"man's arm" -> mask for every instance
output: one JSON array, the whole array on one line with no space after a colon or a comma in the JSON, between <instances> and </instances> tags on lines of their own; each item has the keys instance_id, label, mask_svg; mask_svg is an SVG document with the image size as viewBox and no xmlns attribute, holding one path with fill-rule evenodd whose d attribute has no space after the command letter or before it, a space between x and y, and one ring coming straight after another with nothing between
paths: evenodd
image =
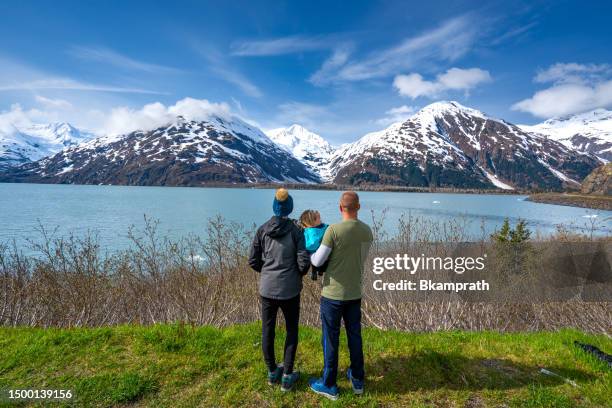
<instances>
[{"instance_id":1,"label":"man's arm","mask_svg":"<svg viewBox=\"0 0 612 408\"><path fill-rule=\"evenodd\" d=\"M328 259L332 251L334 244L333 236L334 238L333 226L329 226L326 230L322 239L321 243L319 247L315 253L311 255L311 262L315 267L319 267L323 265Z\"/></svg>"},{"instance_id":2,"label":"man's arm","mask_svg":"<svg viewBox=\"0 0 612 408\"><path fill-rule=\"evenodd\" d=\"M312 254L310 258L311 263L316 267L319 267L323 265L327 260L333 249L323 244L321 244L315 253Z\"/></svg>"},{"instance_id":3,"label":"man's arm","mask_svg":"<svg viewBox=\"0 0 612 408\"><path fill-rule=\"evenodd\" d=\"M252 269L253 269L257 272L261 272L263 264L262 255L262 247L260 229L258 229L256 233L252 244L250 249L249 254L248 262Z\"/></svg>"}]
</instances>

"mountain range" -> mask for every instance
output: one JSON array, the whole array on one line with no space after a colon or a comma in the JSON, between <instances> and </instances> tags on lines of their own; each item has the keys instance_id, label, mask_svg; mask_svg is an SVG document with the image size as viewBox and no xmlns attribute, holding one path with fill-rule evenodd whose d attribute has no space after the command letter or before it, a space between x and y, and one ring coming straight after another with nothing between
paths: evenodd
<instances>
[{"instance_id":1,"label":"mountain range","mask_svg":"<svg viewBox=\"0 0 612 408\"><path fill-rule=\"evenodd\" d=\"M547 135L550 138L558 141L571 148L579 151L591 153L607 161L612 161L612 112L604 109L597 109L592 111L575 115L553 118L539 124L532 126L519 126L525 131Z\"/></svg>"},{"instance_id":2,"label":"mountain range","mask_svg":"<svg viewBox=\"0 0 612 408\"><path fill-rule=\"evenodd\" d=\"M236 117L211 116L208 120L194 121L179 117L172 123L150 131L138 131L125 135L94 137L69 125L36 125L49 130L44 139L58 142L44 144L33 142L33 130L18 129L9 137L0 133L0 165L4 164L4 171L0 173L0 181L19 182L193 186L220 183L329 183L359 185L375 184L405 186L560 190L567 187L576 187L596 167L609 159L612 142L610 129L612 111L600 110L570 117L552 119L536 126L517 126L454 102L437 102L427 106L405 121L396 123L383 130L367 134L356 141L335 149L322 137L297 124L264 132Z\"/></svg>"},{"instance_id":3,"label":"mountain range","mask_svg":"<svg viewBox=\"0 0 612 408\"><path fill-rule=\"evenodd\" d=\"M54 155L7 170L4 174L0 173L0 180L14 182L27 182L77 184L169 185L182 186L204 185L214 183L234 183L239 184L272 182L319 183L321 178L309 168L284 149L277 145L258 129L236 118L228 119L212 115L208 121L194 121L179 117L172 123L150 131L138 131L122 136L108 136L97 138L76 146L69 147Z\"/></svg>"}]
</instances>

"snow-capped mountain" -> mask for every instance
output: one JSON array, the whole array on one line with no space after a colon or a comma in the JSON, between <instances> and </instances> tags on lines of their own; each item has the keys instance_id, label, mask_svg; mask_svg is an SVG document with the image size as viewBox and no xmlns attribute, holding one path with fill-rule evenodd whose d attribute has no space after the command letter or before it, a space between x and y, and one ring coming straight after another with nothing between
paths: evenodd
<instances>
[{"instance_id":1,"label":"snow-capped mountain","mask_svg":"<svg viewBox=\"0 0 612 408\"><path fill-rule=\"evenodd\" d=\"M297 124L294 124L287 128L280 128L269 130L266 133L271 140L291 153L298 159L312 168L324 180L328 180L330 176L329 169L329 161L333 152L332 146L324 139L320 135L316 134Z\"/></svg>"},{"instance_id":2,"label":"snow-capped mountain","mask_svg":"<svg viewBox=\"0 0 612 408\"><path fill-rule=\"evenodd\" d=\"M258 129L234 117L230 118L211 116L207 121L193 121L179 117L172 123L150 131L138 131L122 136L104 136L62 151L50 157L9 170L0 175L0 181L56 183L145 185L170 185L193 186L214 183L292 182L305 183L315 183L320 181L318 176L310 169L285 150L280 148Z\"/></svg>"},{"instance_id":3,"label":"snow-capped mountain","mask_svg":"<svg viewBox=\"0 0 612 408\"><path fill-rule=\"evenodd\" d=\"M560 143L540 135L528 133L514 125L499 119L492 118L477 110L465 107L456 102L438 102L427 106L406 121L393 124L384 130L367 134L357 141L337 150L332 157L330 166L333 179L337 184L354 184L367 183L420 186L445 186L469 188L521 188L560 189L565 185L575 186L599 164L598 160L589 155L573 151Z\"/></svg>"},{"instance_id":4,"label":"snow-capped mountain","mask_svg":"<svg viewBox=\"0 0 612 408\"><path fill-rule=\"evenodd\" d=\"M591 153L608 162L612 161L612 111L604 109L597 109L589 112L550 119L542 123L532 126L524 125L520 126L524 131L547 135L552 139L556 140L573 149L583 152Z\"/></svg>"},{"instance_id":5,"label":"snow-capped mountain","mask_svg":"<svg viewBox=\"0 0 612 408\"><path fill-rule=\"evenodd\" d=\"M31 161L35 161L47 156L54 154L67 147L77 145L94 137L92 133L79 130L68 123L62 122L47 124L32 124L25 126L19 126L9 125L0 129L0 169L17 166Z\"/></svg>"},{"instance_id":6,"label":"snow-capped mountain","mask_svg":"<svg viewBox=\"0 0 612 408\"><path fill-rule=\"evenodd\" d=\"M189 120L179 116L174 122L150 131L138 131L125 135L110 135L88 140L91 135L80 132L67 124L38 125L25 129L12 127L2 130L3 134L0 163L23 164L18 167L6 167L0 174L0 181L56 183L149 185L202 185L214 183L247 183L276 182L397 185L416 186L438 186L468 188L490 188L561 189L568 186L576 187L601 161L589 153L578 152L542 133L524 129L454 102L438 102L427 106L406 121L396 123L383 130L370 133L353 143L344 145L335 150L322 138L298 125L270 131L269 135L235 117L214 116L202 121ZM598 125L607 123L603 112L599 111ZM559 118L556 122L548 121L549 126L565 121Z\"/></svg>"}]
</instances>

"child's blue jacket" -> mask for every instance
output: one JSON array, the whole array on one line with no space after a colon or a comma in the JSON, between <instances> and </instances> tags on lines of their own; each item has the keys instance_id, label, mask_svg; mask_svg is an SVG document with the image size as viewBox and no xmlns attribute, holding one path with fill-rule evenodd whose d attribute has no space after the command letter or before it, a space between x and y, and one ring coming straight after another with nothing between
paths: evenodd
<instances>
[{"instance_id":1,"label":"child's blue jacket","mask_svg":"<svg viewBox=\"0 0 612 408\"><path fill-rule=\"evenodd\" d=\"M317 250L320 245L325 232L328 227L328 224L323 224L323 223L316 227L309 227L304 229L305 245L307 251L313 253Z\"/></svg>"}]
</instances>

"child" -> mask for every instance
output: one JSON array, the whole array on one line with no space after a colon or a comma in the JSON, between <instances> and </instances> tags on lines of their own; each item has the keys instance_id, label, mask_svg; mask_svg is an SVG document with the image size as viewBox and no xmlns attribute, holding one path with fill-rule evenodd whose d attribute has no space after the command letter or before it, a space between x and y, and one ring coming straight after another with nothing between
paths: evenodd
<instances>
[{"instance_id":1,"label":"child","mask_svg":"<svg viewBox=\"0 0 612 408\"><path fill-rule=\"evenodd\" d=\"M319 248L325 232L329 225L321 222L320 212L313 210L305 210L300 217L300 224L304 230L305 244L306 250L311 254L315 252ZM327 267L327 263L319 267L312 267L311 279L316 280L318 275L322 275Z\"/></svg>"}]
</instances>

